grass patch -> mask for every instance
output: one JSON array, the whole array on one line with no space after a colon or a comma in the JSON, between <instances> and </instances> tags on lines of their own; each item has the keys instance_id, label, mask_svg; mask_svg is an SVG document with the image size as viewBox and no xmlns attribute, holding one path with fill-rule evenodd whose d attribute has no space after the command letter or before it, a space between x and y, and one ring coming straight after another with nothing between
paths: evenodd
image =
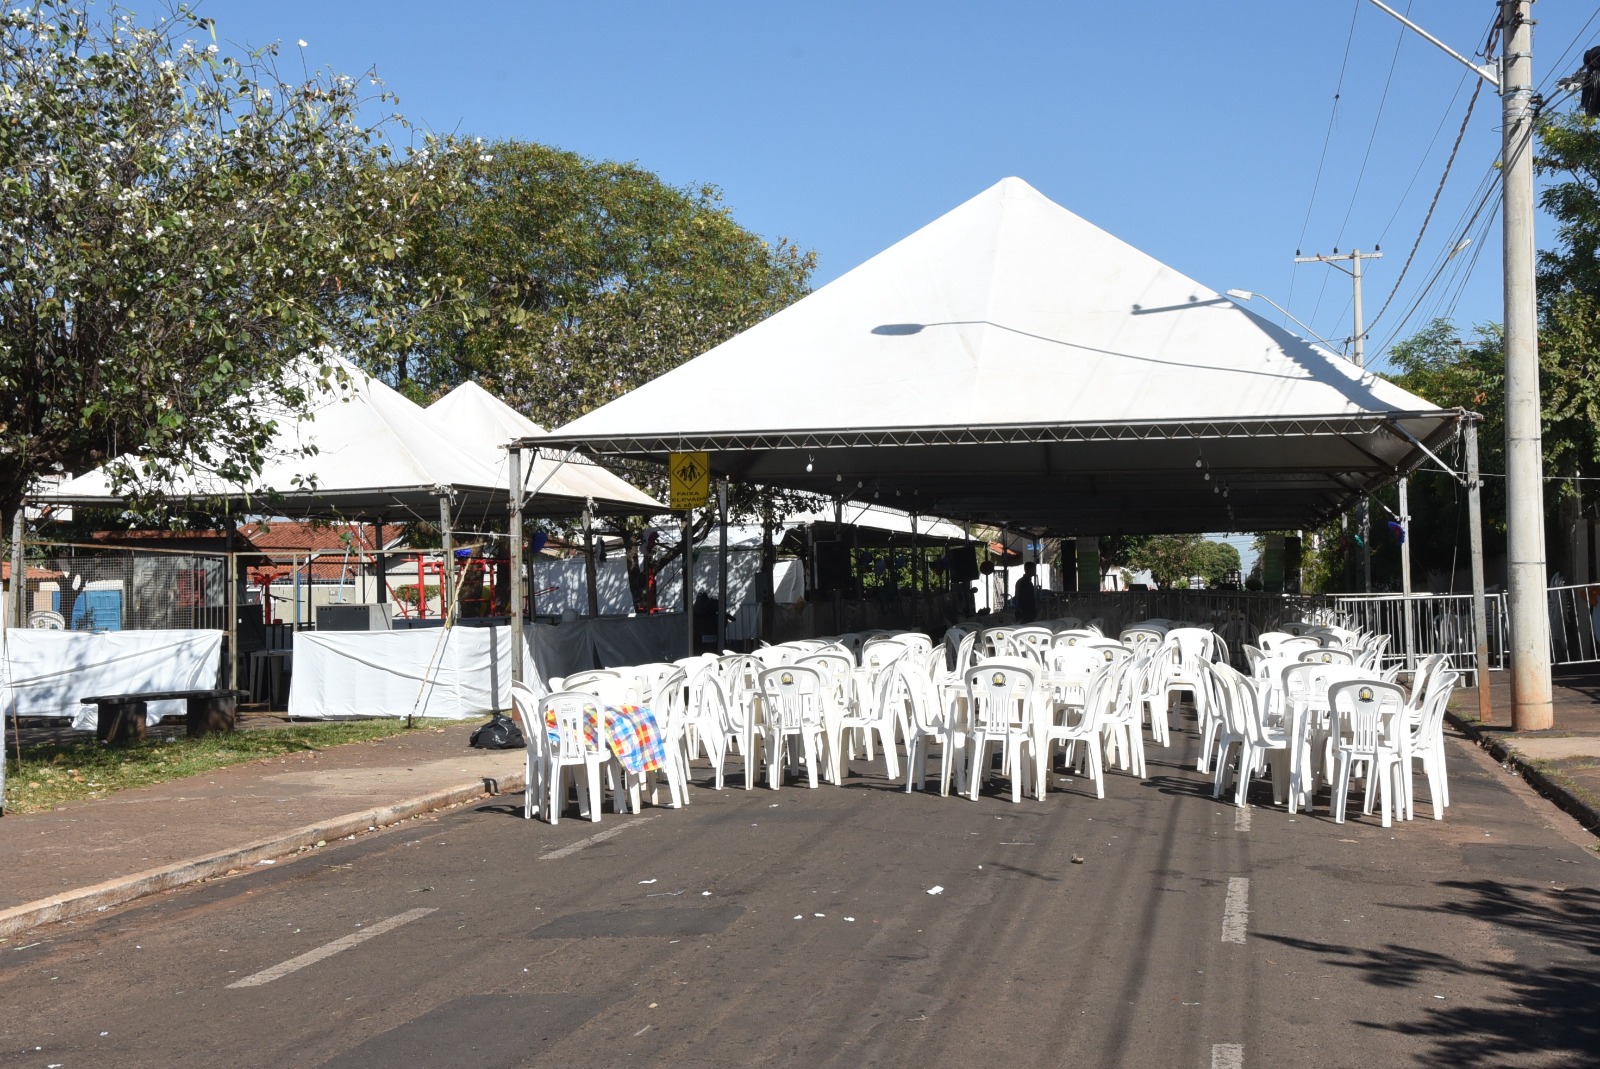
<instances>
[{"instance_id":1,"label":"grass patch","mask_svg":"<svg viewBox=\"0 0 1600 1069\"><path fill-rule=\"evenodd\" d=\"M91 740L23 746L19 759L13 750L6 766L6 811L24 813L49 810L63 803L103 797L115 791L169 781L257 759L394 736L408 730L403 718L305 724L222 733L191 739L179 732L176 736L154 735L136 744L113 748ZM419 720L416 730L428 727L430 722Z\"/></svg>"}]
</instances>

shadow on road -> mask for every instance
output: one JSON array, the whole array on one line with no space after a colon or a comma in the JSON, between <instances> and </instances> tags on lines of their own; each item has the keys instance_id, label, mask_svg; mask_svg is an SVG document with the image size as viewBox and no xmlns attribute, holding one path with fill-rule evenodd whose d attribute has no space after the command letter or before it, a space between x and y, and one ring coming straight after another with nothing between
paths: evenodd
<instances>
[{"instance_id":1,"label":"shadow on road","mask_svg":"<svg viewBox=\"0 0 1600 1069\"><path fill-rule=\"evenodd\" d=\"M1421 1017L1394 1024L1360 1022L1364 1027L1391 1030L1432 1041L1420 1064L1439 1067L1500 1066L1546 1055L1566 1059L1561 1064L1600 1064L1600 1014L1595 1014L1595 993L1600 990L1600 891L1583 886L1561 890L1481 880L1439 882L1450 899L1436 906L1402 907L1456 916L1495 926L1497 938L1519 959L1511 963L1465 960L1420 947L1392 943L1379 948L1360 948L1259 933L1256 937L1321 955L1327 965L1358 970L1369 984L1385 989L1413 988L1431 975L1479 976L1491 990L1510 990L1475 1004L1445 1005Z\"/></svg>"}]
</instances>

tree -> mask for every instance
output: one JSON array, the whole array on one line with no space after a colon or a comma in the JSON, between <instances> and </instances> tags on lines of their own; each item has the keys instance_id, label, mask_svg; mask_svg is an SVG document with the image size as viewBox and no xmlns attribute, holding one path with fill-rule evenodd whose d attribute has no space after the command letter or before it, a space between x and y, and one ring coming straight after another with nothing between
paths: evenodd
<instances>
[{"instance_id":1,"label":"tree","mask_svg":"<svg viewBox=\"0 0 1600 1069\"><path fill-rule=\"evenodd\" d=\"M151 26L110 2L94 17L62 0L33 0L0 13L0 438L0 511L10 517L35 479L50 472L77 473L124 453L138 460L116 473L126 489L146 485L176 465L192 465L240 481L259 471L273 418L257 402L271 396L281 414L305 403L305 354L407 344L393 267L410 216L431 210L430 196L455 159L447 143L396 152L383 136L399 119L367 125L359 117L367 101L353 78L322 73L285 81L275 69L276 46L235 57L220 52L212 23L181 7ZM430 306L433 287L412 286L407 304Z\"/></svg>"},{"instance_id":2,"label":"tree","mask_svg":"<svg viewBox=\"0 0 1600 1069\"><path fill-rule=\"evenodd\" d=\"M719 344L807 294L816 256L781 240L771 245L736 224L715 187L677 188L634 164L595 161L548 146L516 140L476 146L439 211L420 218L400 264L407 286L418 286L414 346L372 354L370 362L418 400L429 400L472 378L546 427L560 426ZM612 520L608 526L621 536L634 603L642 611L654 607L653 574L683 551L680 538L651 538L642 521ZM815 502L813 497L737 484L730 492L730 515L772 521ZM664 495L666 483L660 470L631 464L619 470L631 481ZM696 515L690 537L703 539L715 520L713 509ZM441 285L463 298L447 305L435 297Z\"/></svg>"},{"instance_id":3,"label":"tree","mask_svg":"<svg viewBox=\"0 0 1600 1069\"><path fill-rule=\"evenodd\" d=\"M416 345L377 357L415 394L428 399L471 377L546 426L557 427L700 354L806 295L816 256L781 240L771 245L736 224L713 186L680 190L634 164L594 161L552 147L515 140L479 146L443 210L422 220L401 264L409 280L445 279L466 298L450 306L428 305L415 317Z\"/></svg>"},{"instance_id":4,"label":"tree","mask_svg":"<svg viewBox=\"0 0 1600 1069\"><path fill-rule=\"evenodd\" d=\"M1135 569L1148 570L1158 586L1169 589L1182 582L1185 586L1189 577L1194 574L1198 549L1203 540L1200 534L1150 535L1128 548L1125 564Z\"/></svg>"},{"instance_id":5,"label":"tree","mask_svg":"<svg viewBox=\"0 0 1600 1069\"><path fill-rule=\"evenodd\" d=\"M1201 542L1195 549L1192 574L1202 577L1209 586L1215 587L1240 571L1242 562L1237 548L1229 543L1207 540Z\"/></svg>"}]
</instances>

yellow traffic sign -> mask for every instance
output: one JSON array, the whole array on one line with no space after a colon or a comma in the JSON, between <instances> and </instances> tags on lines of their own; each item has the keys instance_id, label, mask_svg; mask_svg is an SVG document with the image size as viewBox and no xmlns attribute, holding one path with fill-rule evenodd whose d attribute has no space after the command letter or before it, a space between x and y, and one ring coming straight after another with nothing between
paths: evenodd
<instances>
[{"instance_id":1,"label":"yellow traffic sign","mask_svg":"<svg viewBox=\"0 0 1600 1069\"><path fill-rule=\"evenodd\" d=\"M670 486L669 505L672 510L686 510L704 507L709 500L710 482L709 456L707 452L670 453L669 466Z\"/></svg>"}]
</instances>

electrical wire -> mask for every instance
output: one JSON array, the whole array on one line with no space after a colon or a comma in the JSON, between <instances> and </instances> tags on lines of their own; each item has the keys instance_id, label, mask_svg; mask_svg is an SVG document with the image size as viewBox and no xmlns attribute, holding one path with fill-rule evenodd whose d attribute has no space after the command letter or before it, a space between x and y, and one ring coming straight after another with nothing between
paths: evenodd
<instances>
[{"instance_id":1,"label":"electrical wire","mask_svg":"<svg viewBox=\"0 0 1600 1069\"><path fill-rule=\"evenodd\" d=\"M1337 243L1343 244L1346 229L1358 199L1377 134L1381 126L1384 110L1397 66L1401 47L1407 31L1403 25L1397 28L1394 50L1391 57L1391 62L1372 123L1372 127L1346 212L1337 232ZM1409 17L1411 4L1408 0L1406 13Z\"/></svg>"},{"instance_id":2,"label":"electrical wire","mask_svg":"<svg viewBox=\"0 0 1600 1069\"><path fill-rule=\"evenodd\" d=\"M1561 54L1550 67L1545 79L1538 86L1538 93L1543 96L1556 80L1568 77L1565 66L1569 57L1578 47L1590 28L1600 16L1599 8L1589 18Z\"/></svg>"},{"instance_id":3,"label":"electrical wire","mask_svg":"<svg viewBox=\"0 0 1600 1069\"><path fill-rule=\"evenodd\" d=\"M1404 281L1428 228L1454 164L1484 83L1482 79L1477 78L1461 124L1444 169L1417 236L1395 283L1384 303L1368 325L1369 329L1380 321L1390 306Z\"/></svg>"},{"instance_id":4,"label":"electrical wire","mask_svg":"<svg viewBox=\"0 0 1600 1069\"><path fill-rule=\"evenodd\" d=\"M1304 247L1305 237L1316 201L1335 123L1337 119L1342 88L1351 53L1356 23L1362 5L1360 0L1354 0L1350 25L1323 144L1314 178L1312 190L1299 239L1297 249ZM1287 304L1293 303L1294 275L1292 273Z\"/></svg>"}]
</instances>

